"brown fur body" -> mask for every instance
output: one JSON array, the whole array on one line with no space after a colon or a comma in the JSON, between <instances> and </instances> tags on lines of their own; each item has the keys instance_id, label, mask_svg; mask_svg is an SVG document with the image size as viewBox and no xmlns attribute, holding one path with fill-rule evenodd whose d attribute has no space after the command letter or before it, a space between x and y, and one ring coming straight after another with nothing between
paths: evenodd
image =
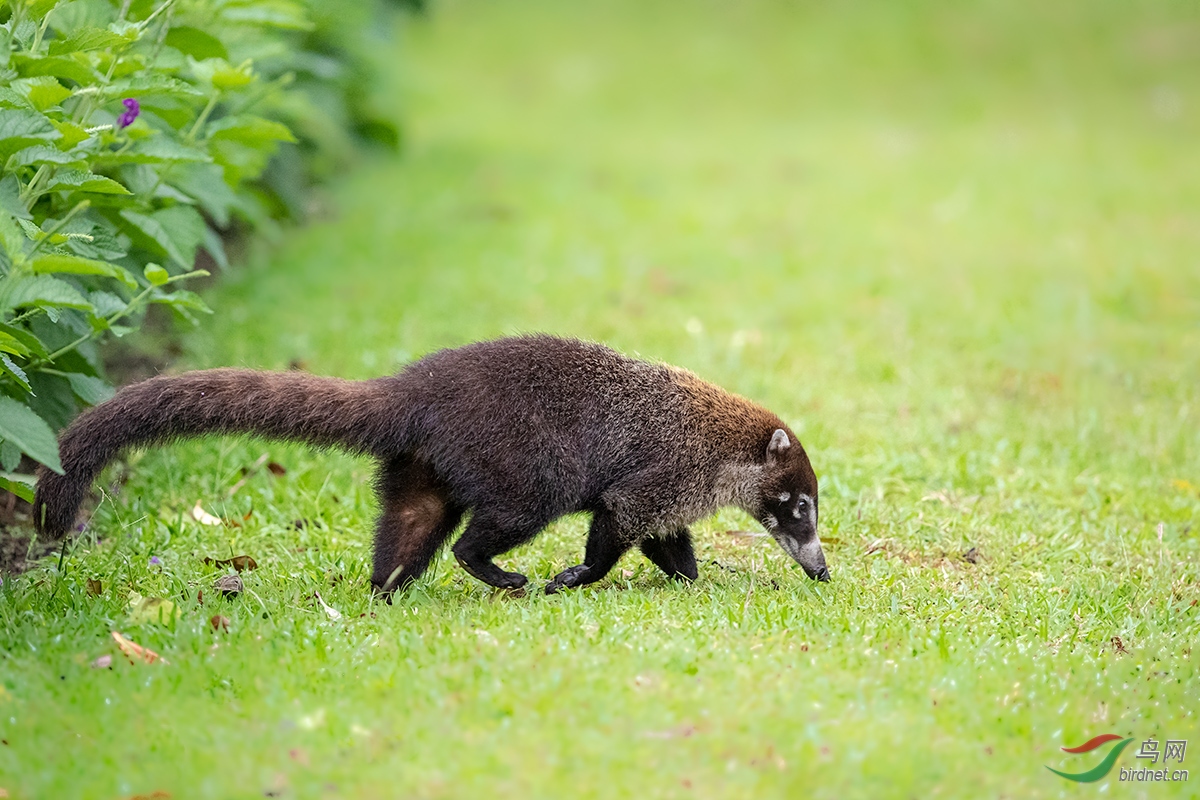
<instances>
[{"instance_id":1,"label":"brown fur body","mask_svg":"<svg viewBox=\"0 0 1200 800\"><path fill-rule=\"evenodd\" d=\"M501 570L492 559L537 535L551 520L576 510L593 513L584 563L561 573L546 589L551 592L600 579L635 544L670 576L695 579L696 566L686 525L730 504L754 513L813 577L828 578L816 535L816 480L802 447L778 417L683 370L629 359L603 346L547 336L526 336L480 343L430 354L392 377L356 382L291 373L220 369L152 379L123 389L112 399L82 414L59 439L65 476L43 471L38 486L34 517L43 531L58 535L70 529L85 493L100 470L125 448L208 434L245 434L343 448L379 459L378 490L382 509L376 529L373 584L386 593L417 578L469 510L470 520L452 551L471 575L495 586L514 588L525 584L525 576ZM811 514L795 505L796 497L810 497Z\"/></svg>"}]
</instances>

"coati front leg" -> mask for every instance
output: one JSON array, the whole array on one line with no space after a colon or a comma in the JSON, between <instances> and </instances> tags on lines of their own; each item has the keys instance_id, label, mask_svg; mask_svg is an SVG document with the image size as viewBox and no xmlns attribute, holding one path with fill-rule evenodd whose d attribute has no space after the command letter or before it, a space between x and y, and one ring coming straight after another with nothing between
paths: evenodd
<instances>
[{"instance_id":1,"label":"coati front leg","mask_svg":"<svg viewBox=\"0 0 1200 800\"><path fill-rule=\"evenodd\" d=\"M517 589L526 585L527 579L523 574L503 570L492 561L495 557L532 539L546 523L514 523L482 510L476 509L464 532L452 548L456 560L466 572L486 584L502 589Z\"/></svg>"},{"instance_id":2,"label":"coati front leg","mask_svg":"<svg viewBox=\"0 0 1200 800\"><path fill-rule=\"evenodd\" d=\"M565 589L589 584L600 580L610 571L625 552L632 546L633 538L630 534L631 527L620 523L618 516L610 510L599 510L594 513L587 541L584 563L560 572L545 588L546 594L553 594Z\"/></svg>"},{"instance_id":3,"label":"coati front leg","mask_svg":"<svg viewBox=\"0 0 1200 800\"><path fill-rule=\"evenodd\" d=\"M427 464L407 459L398 459L381 466L376 482L381 508L374 540L374 563L371 581L374 587L390 601L392 592L413 582L425 571L438 549L458 525L464 512L462 508L450 502L447 491Z\"/></svg>"},{"instance_id":4,"label":"coati front leg","mask_svg":"<svg viewBox=\"0 0 1200 800\"><path fill-rule=\"evenodd\" d=\"M640 548L645 556L671 578L692 581L698 578L698 570L689 531L685 526L665 535L648 537L641 542Z\"/></svg>"}]
</instances>

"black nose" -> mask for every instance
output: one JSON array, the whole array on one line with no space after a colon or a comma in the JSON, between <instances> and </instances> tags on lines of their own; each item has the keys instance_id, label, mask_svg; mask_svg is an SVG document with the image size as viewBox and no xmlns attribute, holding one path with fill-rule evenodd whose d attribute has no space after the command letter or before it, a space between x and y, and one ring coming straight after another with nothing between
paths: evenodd
<instances>
[{"instance_id":1,"label":"black nose","mask_svg":"<svg viewBox=\"0 0 1200 800\"><path fill-rule=\"evenodd\" d=\"M823 566L817 572L814 576L815 580L823 582L830 582L830 574L827 567Z\"/></svg>"}]
</instances>

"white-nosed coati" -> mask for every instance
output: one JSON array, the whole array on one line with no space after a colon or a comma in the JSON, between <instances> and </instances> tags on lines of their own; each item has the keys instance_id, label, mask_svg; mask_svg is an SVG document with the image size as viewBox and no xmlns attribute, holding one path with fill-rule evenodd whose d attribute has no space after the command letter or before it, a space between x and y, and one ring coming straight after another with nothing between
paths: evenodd
<instances>
[{"instance_id":1,"label":"white-nosed coati","mask_svg":"<svg viewBox=\"0 0 1200 800\"><path fill-rule=\"evenodd\" d=\"M694 580L698 573L687 525L729 504L753 514L811 578L830 579L817 534L818 483L803 448L778 416L680 369L631 359L600 345L534 334L437 351L390 377L357 382L302 374L220 369L157 377L122 389L113 398L81 414L59 439L64 476L42 470L33 509L40 531L60 537L70 529L86 492L101 469L126 448L209 434L243 434L343 448L379 459L377 485L381 508L374 540L373 585L386 594L418 578L468 510L472 517L451 550L464 570L494 587L521 588L527 577L500 569L492 559L531 539L556 517L581 510L593 513L583 564L562 571L545 588L550 593L600 580L634 544L669 576Z\"/></svg>"}]
</instances>

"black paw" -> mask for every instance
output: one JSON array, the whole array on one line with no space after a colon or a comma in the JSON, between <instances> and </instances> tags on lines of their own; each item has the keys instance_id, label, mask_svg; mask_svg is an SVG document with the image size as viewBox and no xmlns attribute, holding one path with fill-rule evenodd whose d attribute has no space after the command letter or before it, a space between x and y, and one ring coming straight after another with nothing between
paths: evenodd
<instances>
[{"instance_id":1,"label":"black paw","mask_svg":"<svg viewBox=\"0 0 1200 800\"><path fill-rule=\"evenodd\" d=\"M507 572L503 572L493 584L498 588L512 590L518 590L525 586L527 582L527 577L519 573Z\"/></svg>"},{"instance_id":2,"label":"black paw","mask_svg":"<svg viewBox=\"0 0 1200 800\"><path fill-rule=\"evenodd\" d=\"M546 594L553 594L565 589L571 588L579 585L580 580L589 569L586 565L577 565L558 574L545 588Z\"/></svg>"},{"instance_id":3,"label":"black paw","mask_svg":"<svg viewBox=\"0 0 1200 800\"><path fill-rule=\"evenodd\" d=\"M458 563L467 573L486 584L501 589L519 589L527 583L527 577L519 573L503 571L490 562L483 562L476 567L469 560L465 559L456 552L455 557Z\"/></svg>"}]
</instances>

